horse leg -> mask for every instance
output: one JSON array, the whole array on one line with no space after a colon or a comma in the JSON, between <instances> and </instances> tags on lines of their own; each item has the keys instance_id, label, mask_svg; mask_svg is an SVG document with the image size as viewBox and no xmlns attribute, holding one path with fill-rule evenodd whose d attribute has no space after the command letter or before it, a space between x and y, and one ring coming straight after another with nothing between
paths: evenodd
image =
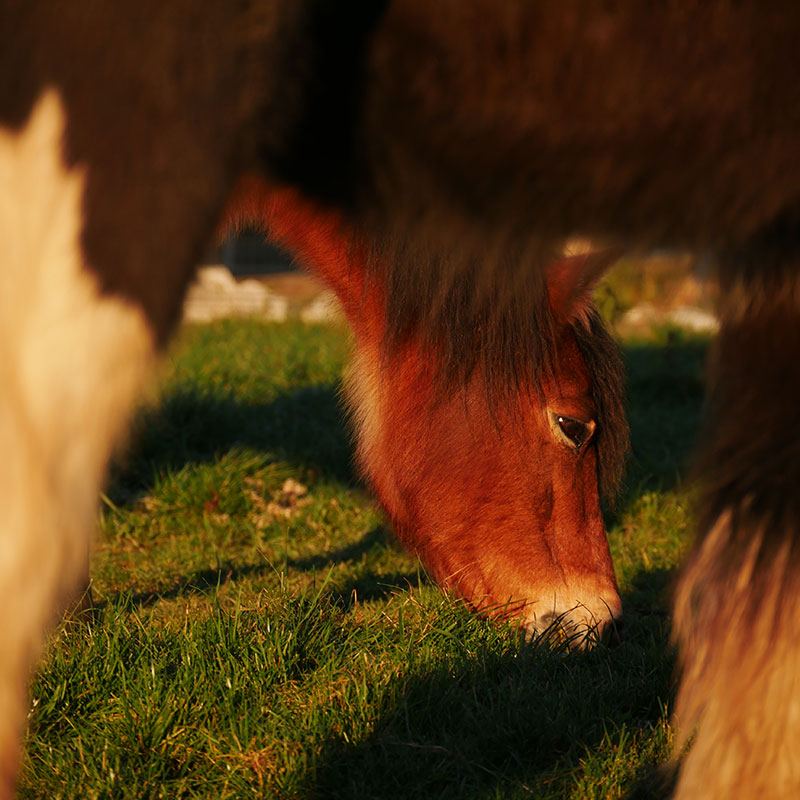
<instances>
[{"instance_id":1,"label":"horse leg","mask_svg":"<svg viewBox=\"0 0 800 800\"><path fill-rule=\"evenodd\" d=\"M682 746L694 735L680 773L677 798L784 798L800 796L800 694L800 438L796 429L800 366L800 283L796 272L750 263L724 289L721 332L711 359L709 419L713 422L700 462L703 485L699 540L684 570L676 595L675 622L683 672L676 710Z\"/></svg>"}]
</instances>

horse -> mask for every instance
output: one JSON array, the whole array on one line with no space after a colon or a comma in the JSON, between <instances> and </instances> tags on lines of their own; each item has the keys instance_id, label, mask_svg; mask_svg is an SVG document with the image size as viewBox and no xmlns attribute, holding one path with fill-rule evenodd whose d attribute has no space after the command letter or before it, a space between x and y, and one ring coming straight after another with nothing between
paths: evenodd
<instances>
[{"instance_id":1,"label":"horse","mask_svg":"<svg viewBox=\"0 0 800 800\"><path fill-rule=\"evenodd\" d=\"M797 276L800 120L799 10L782 3L676 0L653 4L391 0L331 4L316 0L208 0L200 10L186 0L70 4L9 0L0 6L0 229L3 240L0 440L12 457L0 465L4 641L0 704L4 710L0 746L6 788L13 778L23 684L47 620L63 605L85 558L85 533L106 462L152 359L175 323L185 285L239 178L252 173L339 213L367 248L366 271L386 287L384 351L391 355L415 340L438 355L437 392L481 378L494 410L526 383L531 364L546 364L557 331L529 321L547 319L548 267L573 235L621 250L683 249L714 257L721 289L721 331L711 356L707 421L699 456L698 536L676 590L675 623L682 673L676 713L687 752L680 765L676 797L794 797L800 788L800 720L794 695L798 659L798 520L794 399L800 347Z\"/></svg>"},{"instance_id":2,"label":"horse","mask_svg":"<svg viewBox=\"0 0 800 800\"><path fill-rule=\"evenodd\" d=\"M497 404L486 394L487 376L480 370L448 392L441 391L442 354L418 336L409 337L400 347L385 349L387 289L378 275L367 270L365 245L347 229L340 215L323 211L291 191L279 192L251 177L238 185L226 215L227 226L259 228L335 291L353 334L355 351L346 381L346 398L355 429L357 461L402 543L417 554L434 580L479 611L516 620L531 634L560 633L576 648L617 629L622 609L604 526L597 480L607 501L613 501L622 473L629 440L623 405L623 370L618 350L591 303L592 276L601 274L615 253L583 253L564 257L548 267L548 319L555 329L550 369L534 369ZM535 328L518 334L537 336Z\"/></svg>"}]
</instances>

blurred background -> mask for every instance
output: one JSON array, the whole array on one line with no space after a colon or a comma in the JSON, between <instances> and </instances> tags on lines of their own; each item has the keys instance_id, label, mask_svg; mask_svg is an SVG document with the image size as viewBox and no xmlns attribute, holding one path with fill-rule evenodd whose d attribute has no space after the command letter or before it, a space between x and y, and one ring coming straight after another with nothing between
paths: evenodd
<instances>
[{"instance_id":1,"label":"blurred background","mask_svg":"<svg viewBox=\"0 0 800 800\"><path fill-rule=\"evenodd\" d=\"M289 254L265 241L260 233L246 231L227 240L207 256L187 297L184 312L185 320L199 322L238 316L252 316L273 321L297 319L310 323L336 322L342 318L336 298L321 282L296 265ZM603 316L621 336L647 337L651 332L668 327L701 334L715 333L717 326L714 311L717 293L712 266L705 258L666 252L640 257L625 257L614 266L597 287L595 300Z\"/></svg>"}]
</instances>

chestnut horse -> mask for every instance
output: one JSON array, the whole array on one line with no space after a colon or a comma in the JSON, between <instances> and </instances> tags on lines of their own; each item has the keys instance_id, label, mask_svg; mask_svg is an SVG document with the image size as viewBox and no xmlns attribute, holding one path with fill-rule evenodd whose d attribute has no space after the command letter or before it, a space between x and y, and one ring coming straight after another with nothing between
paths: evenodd
<instances>
[{"instance_id":1,"label":"chestnut horse","mask_svg":"<svg viewBox=\"0 0 800 800\"><path fill-rule=\"evenodd\" d=\"M557 627L575 646L603 631L622 613L599 501L598 471L607 495L613 495L620 478L628 441L622 401L622 366L616 349L590 303L591 275L598 275L610 260L605 254L578 255L560 260L548 268L550 319L555 329L549 370L531 368L526 379L494 404L486 388L486 376L479 372L445 393L440 380L441 354L418 337L411 336L399 347L386 349L386 286L366 269L366 249L345 232L340 215L320 211L291 192L272 192L252 178L239 186L228 211L230 224L259 226L335 289L355 337L355 355L349 373L346 392L355 425L358 460L402 542L417 553L434 579L484 612L517 618L531 633Z\"/></svg>"},{"instance_id":2,"label":"chestnut horse","mask_svg":"<svg viewBox=\"0 0 800 800\"><path fill-rule=\"evenodd\" d=\"M800 513L794 421L800 366L799 205L800 7L749 0L582 3L475 0L358 0L345 4L311 0L206 0L131 0L54 3L43 0L5 0L0 6L0 327L0 487L0 578L5 591L0 617L4 648L0 671L0 764L7 795L13 778L25 682L46 625L75 587L105 465L153 355L173 328L188 279L238 179L247 172L290 186L343 214L369 251L365 267L385 288L385 349L404 370L403 349L416 342L438 354L437 391L483 379L495 409L509 393L527 392L526 371L545 362L563 325L548 329L546 267L571 235L625 248L681 247L715 255L722 289L721 332L712 358L708 423L699 464L702 483L698 540L678 587L675 610L683 673L677 711L684 741L693 738L676 786L679 798L800 796L800 724L795 687L800 668ZM391 508L396 481L379 489Z\"/></svg>"}]
</instances>

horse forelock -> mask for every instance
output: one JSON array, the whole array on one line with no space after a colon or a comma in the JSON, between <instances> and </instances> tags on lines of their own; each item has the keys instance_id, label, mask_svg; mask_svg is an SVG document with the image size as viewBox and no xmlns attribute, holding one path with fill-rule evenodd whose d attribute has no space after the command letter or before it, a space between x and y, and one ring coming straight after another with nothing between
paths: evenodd
<instances>
[{"instance_id":1,"label":"horse forelock","mask_svg":"<svg viewBox=\"0 0 800 800\"><path fill-rule=\"evenodd\" d=\"M624 407L624 369L618 347L591 303L585 305L578 316L566 323L557 321L549 304L546 278L547 268L560 254L557 247L510 234L488 245L468 239L462 247L448 252L436 246L433 236L426 246L383 239L381 245L374 245L367 265L386 288L386 327L384 347L389 355L412 339L422 343L429 354L435 354L438 389L444 396L469 385L478 374L491 407L513 413L513 404L519 402L521 388L527 388L535 395L567 365L559 363L558 341L565 323L571 327L587 370L592 398L596 410L599 489L606 501L612 501L619 489L629 446L629 434Z\"/></svg>"},{"instance_id":2,"label":"horse forelock","mask_svg":"<svg viewBox=\"0 0 800 800\"><path fill-rule=\"evenodd\" d=\"M466 383L477 370L486 378L487 392L501 396L525 383L536 383L552 369L556 343L555 328L548 304L543 267L553 259L554 250L528 241L506 241L487 243L467 241L457 248L441 246L432 236L408 241L384 237L374 246L369 266L386 288L386 346L391 350L411 338L420 338L439 358L438 371L442 387L449 388Z\"/></svg>"}]
</instances>

